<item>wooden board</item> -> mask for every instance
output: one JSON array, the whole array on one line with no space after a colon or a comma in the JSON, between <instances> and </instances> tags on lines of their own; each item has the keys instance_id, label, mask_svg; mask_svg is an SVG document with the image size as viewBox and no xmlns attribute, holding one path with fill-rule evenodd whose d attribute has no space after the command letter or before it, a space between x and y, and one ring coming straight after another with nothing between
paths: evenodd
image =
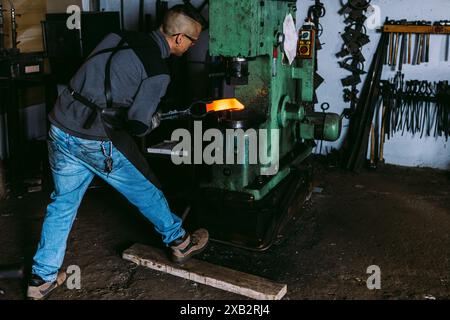
<instances>
[{"instance_id":1,"label":"wooden board","mask_svg":"<svg viewBox=\"0 0 450 320\"><path fill-rule=\"evenodd\" d=\"M248 297L259 300L280 300L287 292L287 285L274 282L264 278L208 263L203 261L192 259L183 265L178 265L170 262L162 251L149 246L139 244L135 244L123 253L123 259L136 263L138 265L147 267L151 269L177 276L186 279L206 285Z\"/></svg>"},{"instance_id":2,"label":"wooden board","mask_svg":"<svg viewBox=\"0 0 450 320\"><path fill-rule=\"evenodd\" d=\"M412 33L439 34L450 34L450 26L426 26L404 25L385 25L383 29L384 32L391 33Z\"/></svg>"}]
</instances>

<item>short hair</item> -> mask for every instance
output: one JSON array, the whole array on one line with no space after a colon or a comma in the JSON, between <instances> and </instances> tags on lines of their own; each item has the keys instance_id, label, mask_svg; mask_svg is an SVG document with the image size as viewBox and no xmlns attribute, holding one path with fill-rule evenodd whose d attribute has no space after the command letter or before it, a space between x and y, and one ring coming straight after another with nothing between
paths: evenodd
<instances>
[{"instance_id":1,"label":"short hair","mask_svg":"<svg viewBox=\"0 0 450 320\"><path fill-rule=\"evenodd\" d=\"M163 32L168 35L171 35L179 33L185 33L192 23L199 23L204 29L204 24L202 16L195 9L195 8L189 5L179 4L181 5L176 5L169 9L164 18L162 26Z\"/></svg>"}]
</instances>

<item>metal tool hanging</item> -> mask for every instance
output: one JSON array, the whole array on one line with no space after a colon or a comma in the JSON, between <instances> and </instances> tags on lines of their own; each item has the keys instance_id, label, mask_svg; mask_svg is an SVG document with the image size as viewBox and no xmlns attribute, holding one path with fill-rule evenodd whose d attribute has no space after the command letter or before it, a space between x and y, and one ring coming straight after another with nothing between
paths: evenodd
<instances>
[{"instance_id":1,"label":"metal tool hanging","mask_svg":"<svg viewBox=\"0 0 450 320\"><path fill-rule=\"evenodd\" d=\"M358 96L359 92L357 86L361 81L361 75L365 74L365 59L362 53L362 47L366 45L370 42L364 23L367 18L365 13L370 7L371 0L348 0L339 13L345 16L345 22L347 26L342 36L344 43L341 51L335 55L339 58L344 58L339 63L341 67L353 73L341 81L344 87L351 87L344 89L344 101L350 103L350 109L344 110L344 114L348 117L354 112L358 101Z\"/></svg>"},{"instance_id":2,"label":"metal tool hanging","mask_svg":"<svg viewBox=\"0 0 450 320\"><path fill-rule=\"evenodd\" d=\"M402 71L405 64L416 65L430 62L430 55L431 35L436 34L442 34L446 35L445 48L445 61L449 61L450 33L450 21L446 20L435 22L427 21L387 20L382 31L389 34L389 43L386 49L387 51L385 65L389 65L393 71Z\"/></svg>"},{"instance_id":3,"label":"metal tool hanging","mask_svg":"<svg viewBox=\"0 0 450 320\"><path fill-rule=\"evenodd\" d=\"M444 137L448 140L450 133L450 86L448 81L433 82L414 80L405 81L403 73L398 73L396 76L388 80L384 80L380 82L381 93L379 98L376 102L375 111L375 116L371 124L371 133L368 139L370 142L370 155L369 168L376 168L378 164L384 162L384 146L386 139L390 139L396 134L402 134L409 133L420 138L429 137Z\"/></svg>"},{"instance_id":4,"label":"metal tool hanging","mask_svg":"<svg viewBox=\"0 0 450 320\"><path fill-rule=\"evenodd\" d=\"M386 118L385 129L386 135L390 138L397 133L405 134L407 132L416 135L420 134L420 138L425 137L444 137L448 140L450 133L450 87L448 81L434 82L415 80L404 81L404 74L398 74L393 79L381 81L382 91L382 98L379 103L379 108L383 107L386 108Z\"/></svg>"},{"instance_id":5,"label":"metal tool hanging","mask_svg":"<svg viewBox=\"0 0 450 320\"><path fill-rule=\"evenodd\" d=\"M360 99L359 99L354 113L351 117L348 134L343 147L344 157L344 166L348 169L357 172L364 167L368 149L369 141L371 134L373 118L376 114L377 107L380 95L380 83L386 51L385 49L389 40L387 33L383 33L381 37L362 90ZM376 149L373 154L377 154Z\"/></svg>"}]
</instances>

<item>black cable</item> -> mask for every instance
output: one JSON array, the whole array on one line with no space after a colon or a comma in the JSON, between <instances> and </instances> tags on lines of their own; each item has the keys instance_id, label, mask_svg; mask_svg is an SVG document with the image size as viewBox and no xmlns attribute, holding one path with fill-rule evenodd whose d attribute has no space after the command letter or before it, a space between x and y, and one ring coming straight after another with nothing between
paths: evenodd
<instances>
[{"instance_id":1,"label":"black cable","mask_svg":"<svg viewBox=\"0 0 450 320\"><path fill-rule=\"evenodd\" d=\"M320 27L320 21L319 23L320 18L323 18L326 14L326 10L324 4L319 1L321 0L315 0L315 4L309 7L308 12L308 16L314 23L317 31Z\"/></svg>"},{"instance_id":2,"label":"black cable","mask_svg":"<svg viewBox=\"0 0 450 320\"><path fill-rule=\"evenodd\" d=\"M324 30L323 27L321 23L318 23L317 34L317 35L320 39L321 35L322 37L323 31Z\"/></svg>"},{"instance_id":3,"label":"black cable","mask_svg":"<svg viewBox=\"0 0 450 320\"><path fill-rule=\"evenodd\" d=\"M369 6L372 0L365 0L365 2L362 2L360 1L362 0L348 0L348 4L347 5L356 10L366 10ZM358 2L360 2L362 3L360 5Z\"/></svg>"}]
</instances>

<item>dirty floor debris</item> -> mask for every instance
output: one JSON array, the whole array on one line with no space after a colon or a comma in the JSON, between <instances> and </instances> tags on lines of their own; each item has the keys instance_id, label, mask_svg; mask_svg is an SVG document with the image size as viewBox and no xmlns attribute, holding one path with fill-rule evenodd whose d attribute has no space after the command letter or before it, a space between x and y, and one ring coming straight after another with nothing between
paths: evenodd
<instances>
[{"instance_id":1,"label":"dirty floor debris","mask_svg":"<svg viewBox=\"0 0 450 320\"><path fill-rule=\"evenodd\" d=\"M270 250L263 253L250 252L228 246L213 243L199 259L287 284L288 290L285 300L311 299L450 299L450 180L448 172L387 166L375 172L365 171L359 175L334 168L318 168L315 177L315 191L311 199ZM160 247L160 241L150 225L122 198L113 191L104 188L89 190L82 204L69 239L64 268L75 264L81 268L81 290L70 290L65 287L58 288L49 299L97 299L210 300L247 299L247 298L140 267L121 259L121 252L136 242ZM29 263L38 240L48 198L44 192L27 193L22 199L11 199L0 203L0 265L22 262ZM0 299L23 299L23 284L18 280L0 280ZM367 289L368 266L379 266L381 273L381 290Z\"/></svg>"}]
</instances>

